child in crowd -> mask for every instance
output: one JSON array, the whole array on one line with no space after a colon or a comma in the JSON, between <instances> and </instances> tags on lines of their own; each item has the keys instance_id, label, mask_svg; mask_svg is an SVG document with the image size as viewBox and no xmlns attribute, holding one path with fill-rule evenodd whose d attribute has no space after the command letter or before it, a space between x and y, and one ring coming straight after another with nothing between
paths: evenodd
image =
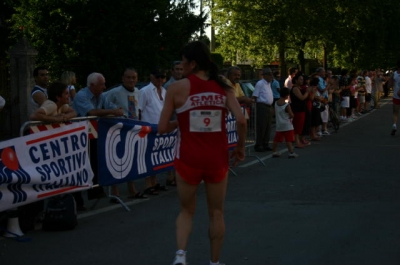
<instances>
[{"instance_id":1,"label":"child in crowd","mask_svg":"<svg viewBox=\"0 0 400 265\"><path fill-rule=\"evenodd\" d=\"M280 90L280 98L276 102L274 106L275 110L276 122L276 132L273 143L273 157L279 157L281 153L277 152L278 143L283 142L284 138L289 152L288 158L295 158L299 156L293 151L293 147L292 142L294 142L294 130L293 125L291 120L294 116L289 103L288 104L290 91L287 87L282 87Z\"/></svg>"}]
</instances>

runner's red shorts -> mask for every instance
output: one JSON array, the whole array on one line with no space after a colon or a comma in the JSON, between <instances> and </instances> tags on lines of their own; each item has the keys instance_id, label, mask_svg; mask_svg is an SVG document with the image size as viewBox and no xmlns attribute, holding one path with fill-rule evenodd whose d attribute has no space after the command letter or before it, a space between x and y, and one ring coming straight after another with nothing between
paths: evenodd
<instances>
[{"instance_id":1,"label":"runner's red shorts","mask_svg":"<svg viewBox=\"0 0 400 265\"><path fill-rule=\"evenodd\" d=\"M179 175L183 180L189 184L194 185L198 185L202 180L207 183L218 183L222 181L227 177L227 173L230 167L223 167L217 170L203 169L193 168L183 163L178 159L174 159L174 165L175 169Z\"/></svg>"}]
</instances>

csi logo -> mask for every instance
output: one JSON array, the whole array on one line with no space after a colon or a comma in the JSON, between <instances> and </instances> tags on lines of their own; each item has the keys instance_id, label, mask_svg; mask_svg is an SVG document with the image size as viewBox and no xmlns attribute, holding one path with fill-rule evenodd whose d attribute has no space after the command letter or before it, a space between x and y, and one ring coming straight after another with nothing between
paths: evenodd
<instances>
[{"instance_id":1,"label":"csi logo","mask_svg":"<svg viewBox=\"0 0 400 265\"><path fill-rule=\"evenodd\" d=\"M132 169L133 163L136 160L138 174L142 174L147 172L145 157L145 153L147 148L148 139L148 135L151 131L151 127L147 126L135 125L131 130L127 131L125 137L122 137L121 130L123 127L123 123L118 123L109 128L105 144L106 165L114 179L122 179L126 177ZM135 155L137 159L134 159Z\"/></svg>"},{"instance_id":2,"label":"csi logo","mask_svg":"<svg viewBox=\"0 0 400 265\"><path fill-rule=\"evenodd\" d=\"M25 184L30 183L31 179L29 175L26 171L22 169L15 151L14 147L7 147L0 150L0 185L6 184L8 189L13 195L13 204L23 202L27 200L27 194L22 189L22 185ZM0 200L2 199L3 195L0 191Z\"/></svg>"}]
</instances>

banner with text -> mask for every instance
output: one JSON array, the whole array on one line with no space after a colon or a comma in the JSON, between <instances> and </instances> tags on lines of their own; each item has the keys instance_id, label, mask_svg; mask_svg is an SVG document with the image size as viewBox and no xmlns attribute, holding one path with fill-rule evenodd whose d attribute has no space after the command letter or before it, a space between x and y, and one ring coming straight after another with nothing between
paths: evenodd
<instances>
[{"instance_id":1,"label":"banner with text","mask_svg":"<svg viewBox=\"0 0 400 265\"><path fill-rule=\"evenodd\" d=\"M99 119L98 124L98 155L99 173L99 185L104 186L120 183L156 174L165 171L173 169L174 150L177 130L171 133L161 135L157 134L157 125L130 119L124 119L114 118L112 119Z\"/></svg>"},{"instance_id":2,"label":"banner with text","mask_svg":"<svg viewBox=\"0 0 400 265\"><path fill-rule=\"evenodd\" d=\"M171 133L161 135L157 133L157 125L135 120L120 118L103 118L98 121L98 167L99 177L99 184L102 186L112 185L153 175L169 170L173 170L174 150L177 136L177 130ZM228 143L230 148L235 147L237 142L236 121L233 115L229 114L226 119Z\"/></svg>"},{"instance_id":3,"label":"banner with text","mask_svg":"<svg viewBox=\"0 0 400 265\"><path fill-rule=\"evenodd\" d=\"M71 192L91 188L92 182L93 174L89 160L88 147L88 122L84 121L62 127L25 136L2 142L0 142L0 211L12 208L63 193Z\"/></svg>"}]
</instances>

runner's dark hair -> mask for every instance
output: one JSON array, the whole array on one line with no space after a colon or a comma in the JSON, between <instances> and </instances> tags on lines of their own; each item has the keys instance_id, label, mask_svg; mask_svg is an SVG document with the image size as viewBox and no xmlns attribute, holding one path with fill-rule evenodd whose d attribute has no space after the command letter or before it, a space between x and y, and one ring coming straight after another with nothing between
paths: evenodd
<instances>
[{"instance_id":1,"label":"runner's dark hair","mask_svg":"<svg viewBox=\"0 0 400 265\"><path fill-rule=\"evenodd\" d=\"M204 71L208 72L209 76L209 80L213 80L217 82L220 86L226 90L233 89L228 85L220 78L218 66L211 60L211 55L208 46L204 42L200 41L195 41L187 44L183 49L181 53L187 60L189 62L196 61L196 66L195 71Z\"/></svg>"}]
</instances>

